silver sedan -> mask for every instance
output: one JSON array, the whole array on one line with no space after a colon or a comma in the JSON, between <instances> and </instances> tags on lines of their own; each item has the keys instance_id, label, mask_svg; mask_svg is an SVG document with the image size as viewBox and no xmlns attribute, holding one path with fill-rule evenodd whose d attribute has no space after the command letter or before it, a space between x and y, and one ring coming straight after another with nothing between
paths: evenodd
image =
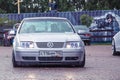
<instances>
[{"instance_id":1,"label":"silver sedan","mask_svg":"<svg viewBox=\"0 0 120 80\"><path fill-rule=\"evenodd\" d=\"M113 54L114 56L119 54L120 52L120 30L118 33L114 35L112 42L112 48Z\"/></svg>"},{"instance_id":2,"label":"silver sedan","mask_svg":"<svg viewBox=\"0 0 120 80\"><path fill-rule=\"evenodd\" d=\"M31 64L48 65L73 65L81 67L84 67L85 63L85 51L84 44L80 37L79 36L75 31L72 24L71 25L70 21L65 18L51 17L37 17L33 18L26 18L21 22L17 31L17 33L13 43L13 50L12 57L13 67L17 67L22 65L25 64Z\"/></svg>"}]
</instances>

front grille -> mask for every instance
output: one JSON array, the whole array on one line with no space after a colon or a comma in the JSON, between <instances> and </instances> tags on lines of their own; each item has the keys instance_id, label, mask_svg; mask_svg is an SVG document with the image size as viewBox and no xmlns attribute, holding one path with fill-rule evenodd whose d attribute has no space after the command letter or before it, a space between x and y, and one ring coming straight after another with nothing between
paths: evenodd
<instances>
[{"instance_id":1,"label":"front grille","mask_svg":"<svg viewBox=\"0 0 120 80\"><path fill-rule=\"evenodd\" d=\"M65 60L78 60L78 57L65 57Z\"/></svg>"},{"instance_id":2,"label":"front grille","mask_svg":"<svg viewBox=\"0 0 120 80\"><path fill-rule=\"evenodd\" d=\"M61 61L62 59L62 57L38 57L38 60L41 61Z\"/></svg>"},{"instance_id":3,"label":"front grille","mask_svg":"<svg viewBox=\"0 0 120 80\"><path fill-rule=\"evenodd\" d=\"M47 47L48 42L36 42L37 46L37 47L42 48L49 48L48 45ZM64 42L53 42L53 47L50 48L53 48L62 48L64 44Z\"/></svg>"},{"instance_id":4,"label":"front grille","mask_svg":"<svg viewBox=\"0 0 120 80\"><path fill-rule=\"evenodd\" d=\"M22 59L27 60L36 60L36 57L22 57Z\"/></svg>"}]
</instances>

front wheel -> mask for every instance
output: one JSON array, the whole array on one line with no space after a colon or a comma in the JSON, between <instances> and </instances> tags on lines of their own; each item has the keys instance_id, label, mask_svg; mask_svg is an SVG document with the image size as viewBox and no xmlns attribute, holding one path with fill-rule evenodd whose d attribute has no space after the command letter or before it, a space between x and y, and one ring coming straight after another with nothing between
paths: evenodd
<instances>
[{"instance_id":1,"label":"front wheel","mask_svg":"<svg viewBox=\"0 0 120 80\"><path fill-rule=\"evenodd\" d=\"M91 45L91 42L89 41L86 42L88 43L86 44Z\"/></svg>"},{"instance_id":2,"label":"front wheel","mask_svg":"<svg viewBox=\"0 0 120 80\"><path fill-rule=\"evenodd\" d=\"M117 55L115 43L115 40L112 41L112 46L113 56L116 56Z\"/></svg>"},{"instance_id":3,"label":"front wheel","mask_svg":"<svg viewBox=\"0 0 120 80\"><path fill-rule=\"evenodd\" d=\"M87 40L83 42L85 43L83 44L87 45L91 45L91 41L89 40Z\"/></svg>"},{"instance_id":4,"label":"front wheel","mask_svg":"<svg viewBox=\"0 0 120 80\"><path fill-rule=\"evenodd\" d=\"M76 66L79 67L83 68L85 66L85 62L86 58L84 53L84 56L83 61L82 61Z\"/></svg>"},{"instance_id":5,"label":"front wheel","mask_svg":"<svg viewBox=\"0 0 120 80\"><path fill-rule=\"evenodd\" d=\"M19 67L19 66L16 60L15 59L14 51L13 50L12 57L12 61L13 67Z\"/></svg>"}]
</instances>

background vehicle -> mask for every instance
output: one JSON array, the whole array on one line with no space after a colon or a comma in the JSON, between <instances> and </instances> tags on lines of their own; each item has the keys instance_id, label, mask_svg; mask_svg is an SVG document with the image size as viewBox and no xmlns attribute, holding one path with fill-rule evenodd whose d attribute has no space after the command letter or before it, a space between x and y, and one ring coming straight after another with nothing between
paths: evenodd
<instances>
[{"instance_id":1,"label":"background vehicle","mask_svg":"<svg viewBox=\"0 0 120 80\"><path fill-rule=\"evenodd\" d=\"M15 37L15 31L13 29L9 31L8 32L7 38L10 44L11 45L12 45L14 37Z\"/></svg>"},{"instance_id":2,"label":"background vehicle","mask_svg":"<svg viewBox=\"0 0 120 80\"><path fill-rule=\"evenodd\" d=\"M120 54L120 30L118 33L114 35L112 42L112 48L113 54L114 56Z\"/></svg>"},{"instance_id":3,"label":"background vehicle","mask_svg":"<svg viewBox=\"0 0 120 80\"><path fill-rule=\"evenodd\" d=\"M16 30L18 29L20 23L17 23L13 25L13 29Z\"/></svg>"},{"instance_id":4,"label":"background vehicle","mask_svg":"<svg viewBox=\"0 0 120 80\"><path fill-rule=\"evenodd\" d=\"M94 42L111 42L112 40L113 35L115 35L118 31L119 33L120 27L119 28L120 24L120 19L118 15L117 15L113 12L109 12L105 13L105 14L100 16L94 17L94 19L89 28L92 34L92 38L91 41ZM98 39L96 38L99 37Z\"/></svg>"},{"instance_id":5,"label":"background vehicle","mask_svg":"<svg viewBox=\"0 0 120 80\"><path fill-rule=\"evenodd\" d=\"M12 29L4 29L4 33L5 31L4 36L4 40L3 38L4 42L4 46L9 46L13 44L13 40L16 34L17 29L19 25L19 23L15 23L17 24L14 24Z\"/></svg>"},{"instance_id":6,"label":"background vehicle","mask_svg":"<svg viewBox=\"0 0 120 80\"><path fill-rule=\"evenodd\" d=\"M91 34L88 27L84 25L76 25L74 26L79 35L84 42L86 44L90 45L91 43Z\"/></svg>"},{"instance_id":7,"label":"background vehicle","mask_svg":"<svg viewBox=\"0 0 120 80\"><path fill-rule=\"evenodd\" d=\"M16 67L20 66L23 64L34 64L36 63L42 65L73 65L81 67L84 67L85 63L85 51L84 44L80 37L79 36L75 31L72 25L66 18L50 17L38 17L34 18L34 17L32 18L27 18L23 19L23 20L17 31L17 33L14 40L13 47L13 52L12 56L13 66Z\"/></svg>"}]
</instances>

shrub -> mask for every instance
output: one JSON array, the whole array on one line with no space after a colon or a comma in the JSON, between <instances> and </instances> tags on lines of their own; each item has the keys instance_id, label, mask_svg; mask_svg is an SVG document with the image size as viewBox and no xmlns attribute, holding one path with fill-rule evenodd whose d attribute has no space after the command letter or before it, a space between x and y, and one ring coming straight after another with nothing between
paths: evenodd
<instances>
[{"instance_id":1,"label":"shrub","mask_svg":"<svg viewBox=\"0 0 120 80\"><path fill-rule=\"evenodd\" d=\"M16 22L17 21L10 20L6 17L2 18L0 18L0 27L4 27L4 26L8 27L12 27Z\"/></svg>"},{"instance_id":2,"label":"shrub","mask_svg":"<svg viewBox=\"0 0 120 80\"><path fill-rule=\"evenodd\" d=\"M84 14L80 17L81 24L84 25L86 25L88 28L92 22L93 18L93 17L88 16L90 15Z\"/></svg>"}]
</instances>

